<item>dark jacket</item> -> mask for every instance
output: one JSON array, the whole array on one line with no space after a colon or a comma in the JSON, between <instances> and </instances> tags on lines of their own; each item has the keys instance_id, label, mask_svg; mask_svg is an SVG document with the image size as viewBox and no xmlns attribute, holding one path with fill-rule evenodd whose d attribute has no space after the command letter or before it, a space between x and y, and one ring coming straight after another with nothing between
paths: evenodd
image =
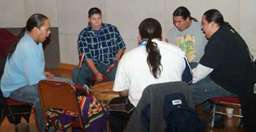
<instances>
[{"instance_id":1,"label":"dark jacket","mask_svg":"<svg viewBox=\"0 0 256 132\"><path fill-rule=\"evenodd\" d=\"M194 103L193 105L192 98L191 87L190 87L184 82L167 82L169 83L154 84L149 86L145 89L141 98L127 125L125 132L164 132L166 125L164 118L164 114L163 110L164 106L163 107L164 103L165 96L174 93L183 93L187 101L189 106L194 109ZM148 125L148 129L145 125L145 121L144 116L145 112L142 110L145 110L145 107L150 107L150 112L149 110L150 116L150 121Z\"/></svg>"}]
</instances>

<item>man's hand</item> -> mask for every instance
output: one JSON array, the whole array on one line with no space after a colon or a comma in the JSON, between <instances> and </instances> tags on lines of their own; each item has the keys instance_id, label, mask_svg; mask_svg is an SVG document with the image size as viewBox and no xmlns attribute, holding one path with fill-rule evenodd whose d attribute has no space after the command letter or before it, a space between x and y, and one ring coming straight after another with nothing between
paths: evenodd
<instances>
[{"instance_id":1,"label":"man's hand","mask_svg":"<svg viewBox=\"0 0 256 132\"><path fill-rule=\"evenodd\" d=\"M113 69L116 65L115 63L114 63L110 65L106 71L107 73L112 71Z\"/></svg>"},{"instance_id":2,"label":"man's hand","mask_svg":"<svg viewBox=\"0 0 256 132\"><path fill-rule=\"evenodd\" d=\"M118 64L118 60L116 58L113 63L113 64L110 65L106 71L107 73L112 71Z\"/></svg>"},{"instance_id":3,"label":"man's hand","mask_svg":"<svg viewBox=\"0 0 256 132\"><path fill-rule=\"evenodd\" d=\"M45 72L45 76L49 79L50 79L54 78L54 74L53 74L49 72Z\"/></svg>"},{"instance_id":4,"label":"man's hand","mask_svg":"<svg viewBox=\"0 0 256 132\"><path fill-rule=\"evenodd\" d=\"M95 72L96 81L103 81L104 77L104 75L102 73L98 72L96 74Z\"/></svg>"}]
</instances>

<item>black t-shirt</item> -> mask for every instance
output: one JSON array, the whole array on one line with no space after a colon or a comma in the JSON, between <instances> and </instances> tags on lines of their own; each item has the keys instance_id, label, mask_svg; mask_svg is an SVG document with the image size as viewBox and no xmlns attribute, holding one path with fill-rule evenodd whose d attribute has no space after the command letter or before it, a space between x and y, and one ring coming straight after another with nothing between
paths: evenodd
<instances>
[{"instance_id":1,"label":"black t-shirt","mask_svg":"<svg viewBox=\"0 0 256 132\"><path fill-rule=\"evenodd\" d=\"M238 93L242 92L242 87L247 86L250 82L252 70L252 65L251 60L250 53L247 46L245 42L237 32L228 24L225 24L220 27L218 31L214 33L212 37L209 40L205 48L205 53L201 59L200 64L214 69L212 73L211 71L210 78L218 84L228 90L234 93Z\"/></svg>"}]
</instances>

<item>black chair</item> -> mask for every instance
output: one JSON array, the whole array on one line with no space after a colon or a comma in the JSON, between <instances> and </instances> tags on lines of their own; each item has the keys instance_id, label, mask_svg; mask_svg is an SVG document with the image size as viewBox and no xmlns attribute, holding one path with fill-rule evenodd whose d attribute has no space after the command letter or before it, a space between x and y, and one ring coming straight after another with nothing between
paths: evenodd
<instances>
[{"instance_id":1,"label":"black chair","mask_svg":"<svg viewBox=\"0 0 256 132\"><path fill-rule=\"evenodd\" d=\"M7 98L3 97L2 92L0 89L0 112L1 110L0 117L0 124L1 124L4 118L7 117L8 121L16 126L21 122L21 118L23 117L27 122L28 124L29 122L30 115L31 113L32 105L30 104L19 101L9 98Z\"/></svg>"}]
</instances>

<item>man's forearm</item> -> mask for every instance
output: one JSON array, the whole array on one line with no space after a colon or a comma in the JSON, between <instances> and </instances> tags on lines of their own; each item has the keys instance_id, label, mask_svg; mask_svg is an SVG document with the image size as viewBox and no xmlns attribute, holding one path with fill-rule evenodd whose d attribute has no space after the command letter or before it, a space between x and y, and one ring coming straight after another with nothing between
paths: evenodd
<instances>
[{"instance_id":1,"label":"man's forearm","mask_svg":"<svg viewBox=\"0 0 256 132\"><path fill-rule=\"evenodd\" d=\"M125 50L125 48L121 48L123 49L119 49L115 57L115 58L118 62L121 58Z\"/></svg>"},{"instance_id":2,"label":"man's forearm","mask_svg":"<svg viewBox=\"0 0 256 132\"><path fill-rule=\"evenodd\" d=\"M92 59L86 59L86 61L88 65L88 66L94 74L95 74L99 73L98 69L97 69L95 64Z\"/></svg>"}]
</instances>

